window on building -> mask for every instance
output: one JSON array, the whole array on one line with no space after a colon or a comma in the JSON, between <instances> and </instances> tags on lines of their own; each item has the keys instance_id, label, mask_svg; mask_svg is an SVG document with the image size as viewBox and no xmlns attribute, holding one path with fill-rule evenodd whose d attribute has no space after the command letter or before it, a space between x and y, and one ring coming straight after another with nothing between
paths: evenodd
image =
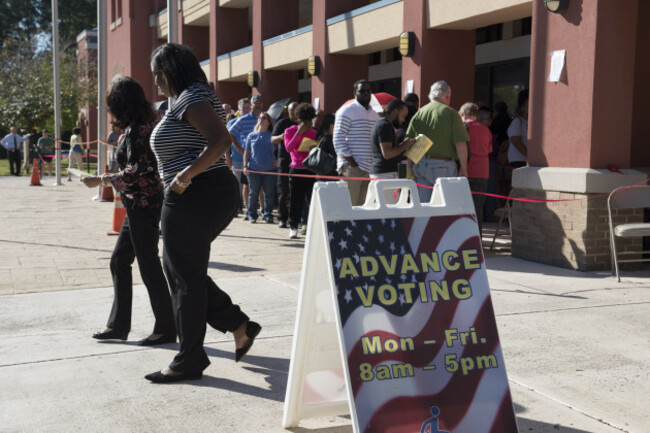
<instances>
[{"instance_id":1,"label":"window on building","mask_svg":"<svg viewBox=\"0 0 650 433\"><path fill-rule=\"evenodd\" d=\"M117 23L121 24L122 14L122 1L124 0L111 0L110 11L111 24L116 23ZM112 29L116 27L112 26Z\"/></svg>"},{"instance_id":2,"label":"window on building","mask_svg":"<svg viewBox=\"0 0 650 433\"><path fill-rule=\"evenodd\" d=\"M399 53L399 48L395 47L397 48L391 49L386 51L386 63L389 63L394 61L398 61L402 60L402 56L400 52Z\"/></svg>"},{"instance_id":3,"label":"window on building","mask_svg":"<svg viewBox=\"0 0 650 433\"><path fill-rule=\"evenodd\" d=\"M528 17L523 19L514 21L513 24L513 37L518 37L528 35L530 35L532 30L532 17Z\"/></svg>"},{"instance_id":4,"label":"window on building","mask_svg":"<svg viewBox=\"0 0 650 433\"><path fill-rule=\"evenodd\" d=\"M313 8L313 4L312 0L299 0L299 28L301 28L312 24Z\"/></svg>"},{"instance_id":5,"label":"window on building","mask_svg":"<svg viewBox=\"0 0 650 433\"><path fill-rule=\"evenodd\" d=\"M477 45L485 43L497 41L502 39L503 27L503 23L492 25L476 29L476 43Z\"/></svg>"},{"instance_id":6,"label":"window on building","mask_svg":"<svg viewBox=\"0 0 650 433\"><path fill-rule=\"evenodd\" d=\"M387 93L396 97L399 97L401 94L401 77L397 77L395 78L387 79L370 82L373 93Z\"/></svg>"},{"instance_id":7,"label":"window on building","mask_svg":"<svg viewBox=\"0 0 650 433\"><path fill-rule=\"evenodd\" d=\"M481 65L476 67L475 76L475 99L486 103L492 107L497 102L502 101L506 103L509 111L511 115L516 107L518 92L529 87L530 58L523 58L514 60Z\"/></svg>"},{"instance_id":8,"label":"window on building","mask_svg":"<svg viewBox=\"0 0 650 433\"><path fill-rule=\"evenodd\" d=\"M382 63L381 60L381 51L377 51L369 54L369 66L378 65Z\"/></svg>"}]
</instances>

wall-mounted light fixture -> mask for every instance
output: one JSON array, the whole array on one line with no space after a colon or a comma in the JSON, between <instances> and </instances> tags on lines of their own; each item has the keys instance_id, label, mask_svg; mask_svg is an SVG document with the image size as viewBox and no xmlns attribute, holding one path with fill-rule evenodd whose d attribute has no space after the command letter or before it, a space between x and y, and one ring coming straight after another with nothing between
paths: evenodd
<instances>
[{"instance_id":1,"label":"wall-mounted light fixture","mask_svg":"<svg viewBox=\"0 0 650 433\"><path fill-rule=\"evenodd\" d=\"M402 56L407 57L411 57L413 54L415 46L415 32L405 31L400 34L399 39L399 51Z\"/></svg>"},{"instance_id":2,"label":"wall-mounted light fixture","mask_svg":"<svg viewBox=\"0 0 650 433\"><path fill-rule=\"evenodd\" d=\"M259 76L257 72L258 71L252 70L248 72L247 82L249 86L253 88L258 86L259 80Z\"/></svg>"},{"instance_id":3,"label":"wall-mounted light fixture","mask_svg":"<svg viewBox=\"0 0 650 433\"><path fill-rule=\"evenodd\" d=\"M544 4L547 10L553 13L557 13L561 14L561 13L565 12L568 7L569 3L569 0L544 0Z\"/></svg>"},{"instance_id":4,"label":"wall-mounted light fixture","mask_svg":"<svg viewBox=\"0 0 650 433\"><path fill-rule=\"evenodd\" d=\"M308 65L307 69L309 74L313 76L318 76L320 73L321 65L320 58L317 56L312 56L308 58Z\"/></svg>"}]
</instances>

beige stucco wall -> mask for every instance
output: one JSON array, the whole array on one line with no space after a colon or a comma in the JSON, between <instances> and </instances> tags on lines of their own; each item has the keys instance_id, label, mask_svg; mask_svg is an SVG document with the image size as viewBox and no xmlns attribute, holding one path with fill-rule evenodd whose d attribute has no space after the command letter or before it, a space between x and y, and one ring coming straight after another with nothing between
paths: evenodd
<instances>
[{"instance_id":1,"label":"beige stucco wall","mask_svg":"<svg viewBox=\"0 0 650 433\"><path fill-rule=\"evenodd\" d=\"M533 0L427 0L427 27L463 30L469 30L503 22L527 17L532 15Z\"/></svg>"},{"instance_id":2,"label":"beige stucco wall","mask_svg":"<svg viewBox=\"0 0 650 433\"><path fill-rule=\"evenodd\" d=\"M159 14L158 13L157 20L157 27L158 39L160 39L167 38L168 32L168 16L166 12L165 13Z\"/></svg>"},{"instance_id":3,"label":"beige stucco wall","mask_svg":"<svg viewBox=\"0 0 650 433\"><path fill-rule=\"evenodd\" d=\"M372 52L397 46L399 35L403 30L403 3L401 1L342 21L328 26L329 52L334 53L340 53L359 54Z\"/></svg>"},{"instance_id":4,"label":"beige stucco wall","mask_svg":"<svg viewBox=\"0 0 650 433\"><path fill-rule=\"evenodd\" d=\"M306 64L307 60L312 54L312 37L313 33L310 31L305 33L264 46L264 65L266 69L294 69L299 65Z\"/></svg>"},{"instance_id":5,"label":"beige stucco wall","mask_svg":"<svg viewBox=\"0 0 650 433\"><path fill-rule=\"evenodd\" d=\"M210 4L209 0L184 0L182 3L184 21L186 25L205 26L209 25Z\"/></svg>"},{"instance_id":6,"label":"beige stucco wall","mask_svg":"<svg viewBox=\"0 0 650 433\"><path fill-rule=\"evenodd\" d=\"M242 8L251 7L252 5L252 0L219 0L219 6L221 7L238 8Z\"/></svg>"},{"instance_id":7,"label":"beige stucco wall","mask_svg":"<svg viewBox=\"0 0 650 433\"><path fill-rule=\"evenodd\" d=\"M217 73L219 81L232 80L240 81L242 77L245 79L249 71L253 69L253 59L252 50L244 53L218 61L218 68Z\"/></svg>"},{"instance_id":8,"label":"beige stucco wall","mask_svg":"<svg viewBox=\"0 0 650 433\"><path fill-rule=\"evenodd\" d=\"M210 77L210 63L205 64L201 65L201 68L206 75L206 77Z\"/></svg>"}]
</instances>

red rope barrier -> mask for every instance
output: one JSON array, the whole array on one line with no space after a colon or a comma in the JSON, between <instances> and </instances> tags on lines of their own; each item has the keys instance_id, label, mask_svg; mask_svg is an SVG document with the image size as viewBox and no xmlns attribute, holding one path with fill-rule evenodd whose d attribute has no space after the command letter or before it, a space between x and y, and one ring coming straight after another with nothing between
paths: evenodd
<instances>
[{"instance_id":1,"label":"red rope barrier","mask_svg":"<svg viewBox=\"0 0 650 433\"><path fill-rule=\"evenodd\" d=\"M76 143L74 144L87 145L99 143L100 143L110 147L117 148L117 146L115 145L110 144L102 140L95 140L93 141ZM57 139L54 141L61 143L68 144L72 144L71 142L60 140L62 139Z\"/></svg>"},{"instance_id":2,"label":"red rope barrier","mask_svg":"<svg viewBox=\"0 0 650 433\"><path fill-rule=\"evenodd\" d=\"M535 203L547 203L562 202L579 201L605 197L609 195L609 193L602 194L580 198L568 199L545 199L519 198L504 196L495 194L473 191L470 193L515 201ZM307 178L343 180L371 181L380 179L354 177L332 176L311 175L301 174L294 174L274 172L267 172L251 170L246 170L249 172L259 174L279 176L291 176ZM629 186L625 189L629 189L648 182L650 178L649 178ZM416 183L417 186L425 188L433 189L435 187ZM244 169L231 169L234 171L244 171Z\"/></svg>"},{"instance_id":3,"label":"red rope barrier","mask_svg":"<svg viewBox=\"0 0 650 433\"><path fill-rule=\"evenodd\" d=\"M568 199L544 199L522 198L517 198L482 192L473 191L470 193L497 198L515 201L535 203L546 203L561 202L580 201L604 197L609 195L608 193L580 198ZM260 171L246 170L253 173L278 176L293 176L297 177L321 179L342 180L350 180L365 181L380 180L371 178L316 175L294 174L275 172L266 172ZM117 146L108 143L102 140L94 140L94 141L78 143L76 144L91 144L100 143L113 148L117 148ZM650 178L632 185L627 188L628 189L649 182ZM497 164L499 168L513 170L519 167L502 166ZM435 187L416 183L416 185L420 187L433 189ZM57 142L68 144L72 143L57 139ZM244 171L244 169L231 169L234 171ZM621 172L608 167L610 171ZM97 155L91 154L92 157L97 157ZM56 155L43 155L53 157ZM490 165L495 165L491 161Z\"/></svg>"}]
</instances>

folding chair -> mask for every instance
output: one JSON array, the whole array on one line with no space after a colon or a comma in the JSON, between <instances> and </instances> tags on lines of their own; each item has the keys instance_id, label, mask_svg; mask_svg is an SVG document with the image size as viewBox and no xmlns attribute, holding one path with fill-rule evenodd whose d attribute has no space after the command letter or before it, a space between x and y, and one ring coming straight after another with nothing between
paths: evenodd
<instances>
[{"instance_id":1,"label":"folding chair","mask_svg":"<svg viewBox=\"0 0 650 433\"><path fill-rule=\"evenodd\" d=\"M636 262L645 262L650 261L650 258L643 259L643 253L650 253L650 251L643 251L642 247L640 251L628 251L617 253L616 237L627 238L650 236L650 223L633 223L614 225L613 218L613 210L618 209L634 209L650 207L650 186L619 187L612 191L608 198L608 206L611 250L612 272L616 274L618 282L620 282L619 263ZM640 255L640 258L636 258L621 260L618 259L618 255L629 255L631 254Z\"/></svg>"},{"instance_id":2,"label":"folding chair","mask_svg":"<svg viewBox=\"0 0 650 433\"><path fill-rule=\"evenodd\" d=\"M501 229L504 217L508 217L508 225L511 234L512 232L512 226L511 203L511 199L509 196L503 208L496 210L501 213L496 230L495 230L490 246L490 251L494 250L495 243Z\"/></svg>"}]
</instances>

